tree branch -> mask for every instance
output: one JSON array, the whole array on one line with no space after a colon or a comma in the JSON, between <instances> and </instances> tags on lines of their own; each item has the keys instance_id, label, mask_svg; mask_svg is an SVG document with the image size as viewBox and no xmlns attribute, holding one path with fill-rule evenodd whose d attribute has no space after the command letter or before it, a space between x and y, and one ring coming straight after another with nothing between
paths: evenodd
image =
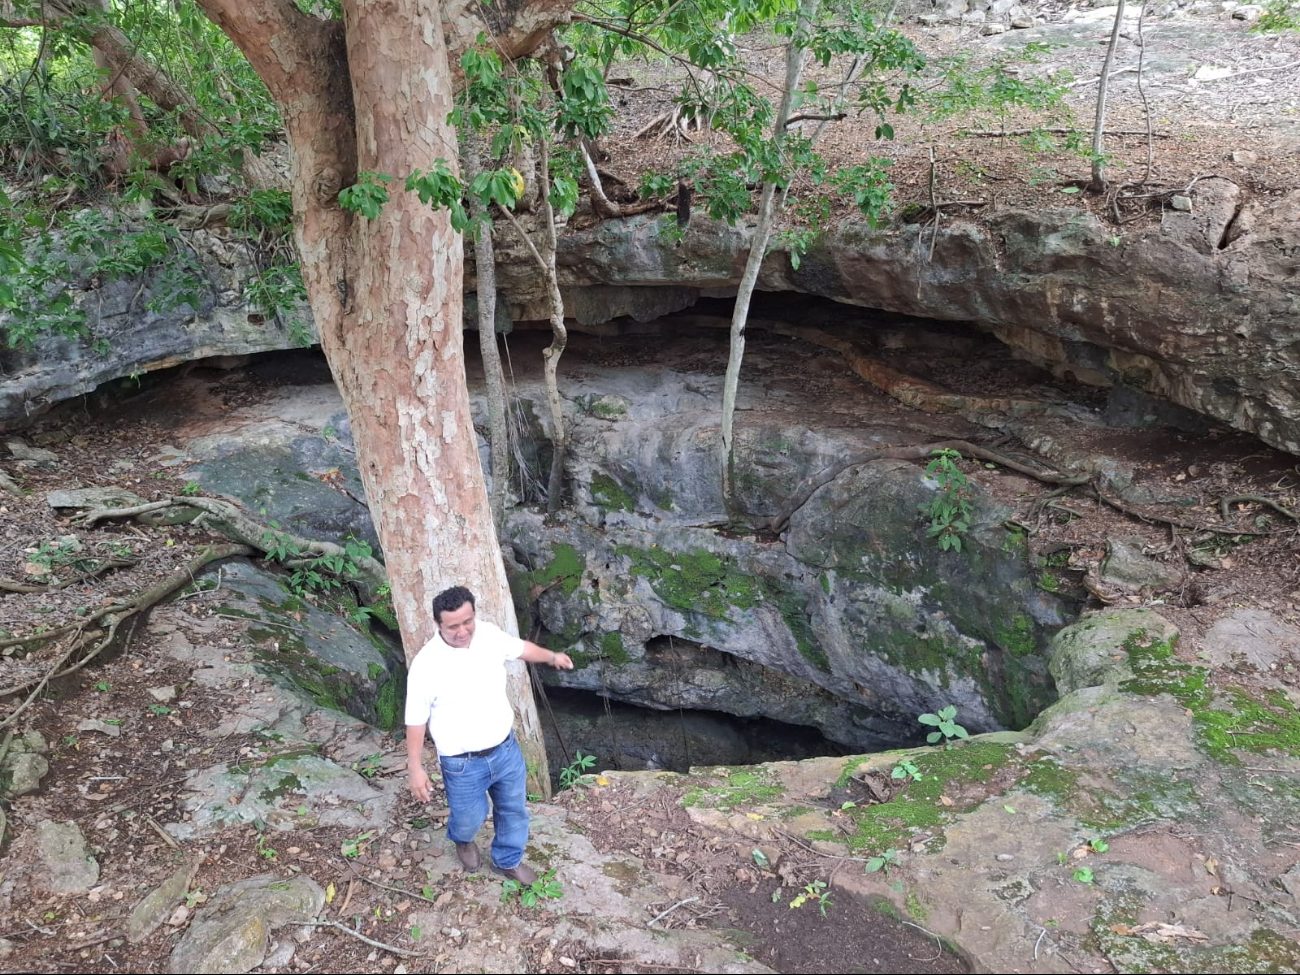
<instances>
[{"instance_id":1,"label":"tree branch","mask_svg":"<svg viewBox=\"0 0 1300 975\"><path fill-rule=\"evenodd\" d=\"M263 553L269 551L272 543L291 546L301 555L316 557L344 557L357 567L361 577L358 581L367 602L375 601L379 591L387 582L386 572L382 564L372 557L348 553L344 547L331 542L311 539L265 525L242 512L232 503L212 498L196 497L174 497L166 501L118 509L95 509L84 515L83 520L88 526L107 518L123 518L167 508L192 508L204 513L202 520L206 526L221 532L236 541Z\"/></svg>"},{"instance_id":2,"label":"tree branch","mask_svg":"<svg viewBox=\"0 0 1300 975\"><path fill-rule=\"evenodd\" d=\"M205 547L196 557L152 587L136 595L128 602L112 604L75 623L46 633L8 642L12 645L21 642L28 643L80 629L85 630L90 624L106 617L110 618L106 634L89 653L72 665L64 668L64 664L87 645L87 634L77 638L51 665L44 676L0 689L0 698L12 696L36 685L36 690L0 724L0 729L12 723L50 681L70 674L82 668L112 643L118 628L126 619L154 606L174 591L192 580L197 572L212 562L253 553L248 547L241 545L217 545Z\"/></svg>"}]
</instances>

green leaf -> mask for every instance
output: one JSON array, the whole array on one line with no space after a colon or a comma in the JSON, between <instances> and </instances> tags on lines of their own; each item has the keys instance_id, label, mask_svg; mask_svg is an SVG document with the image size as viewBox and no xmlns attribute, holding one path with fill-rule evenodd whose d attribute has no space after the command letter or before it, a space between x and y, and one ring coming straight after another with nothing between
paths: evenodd
<instances>
[{"instance_id":1,"label":"green leaf","mask_svg":"<svg viewBox=\"0 0 1300 975\"><path fill-rule=\"evenodd\" d=\"M393 178L386 174L362 171L358 173L357 181L353 186L343 188L338 195L339 204L343 209L357 213L370 221L377 218L390 197L386 185Z\"/></svg>"}]
</instances>

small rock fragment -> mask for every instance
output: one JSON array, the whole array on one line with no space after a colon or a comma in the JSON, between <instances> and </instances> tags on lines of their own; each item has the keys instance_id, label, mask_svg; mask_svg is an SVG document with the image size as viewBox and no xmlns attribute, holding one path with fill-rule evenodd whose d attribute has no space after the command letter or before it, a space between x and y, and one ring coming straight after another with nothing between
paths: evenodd
<instances>
[{"instance_id":1,"label":"small rock fragment","mask_svg":"<svg viewBox=\"0 0 1300 975\"><path fill-rule=\"evenodd\" d=\"M48 466L57 463L58 455L47 449L30 446L23 441L13 440L5 444L14 458L27 466Z\"/></svg>"},{"instance_id":2,"label":"small rock fragment","mask_svg":"<svg viewBox=\"0 0 1300 975\"><path fill-rule=\"evenodd\" d=\"M109 724L105 721L100 719L85 719L77 725L77 731L93 732L97 732L116 738L121 736L121 729L120 725Z\"/></svg>"}]
</instances>

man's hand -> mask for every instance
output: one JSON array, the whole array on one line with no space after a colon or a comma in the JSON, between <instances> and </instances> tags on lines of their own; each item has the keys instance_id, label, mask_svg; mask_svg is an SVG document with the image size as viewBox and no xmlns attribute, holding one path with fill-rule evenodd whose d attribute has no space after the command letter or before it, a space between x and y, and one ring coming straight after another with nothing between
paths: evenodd
<instances>
[{"instance_id":1,"label":"man's hand","mask_svg":"<svg viewBox=\"0 0 1300 975\"><path fill-rule=\"evenodd\" d=\"M519 658L529 663L544 664L559 669L570 670L574 669L574 663L568 654L550 650L528 641L524 641L524 649Z\"/></svg>"},{"instance_id":2,"label":"man's hand","mask_svg":"<svg viewBox=\"0 0 1300 975\"><path fill-rule=\"evenodd\" d=\"M431 791L431 781L426 771L420 766L408 768L409 785L413 795L419 802L429 802Z\"/></svg>"}]
</instances>

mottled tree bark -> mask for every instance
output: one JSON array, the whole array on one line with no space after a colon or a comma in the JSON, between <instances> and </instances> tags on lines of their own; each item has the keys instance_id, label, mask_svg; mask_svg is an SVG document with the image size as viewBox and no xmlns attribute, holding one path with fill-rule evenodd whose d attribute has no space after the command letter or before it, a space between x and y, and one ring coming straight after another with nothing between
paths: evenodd
<instances>
[{"instance_id":1,"label":"mottled tree bark","mask_svg":"<svg viewBox=\"0 0 1300 975\"><path fill-rule=\"evenodd\" d=\"M364 170L398 177L457 158L456 132L445 121L453 106L453 84L440 22L440 5L434 0L344 0L344 21L326 21L301 12L290 0L198 0L207 13L241 47L278 102L289 138L296 232L304 277L321 342L352 422L361 474L381 541L408 660L435 632L429 604L437 591L454 584L468 585L479 597L480 614L512 632L517 628L475 444L464 372L461 317L463 265L462 244L445 211L435 211L399 189L373 221L340 209L337 194ZM550 793L540 725L523 664L510 674L510 689L536 790Z\"/></svg>"}]
</instances>

